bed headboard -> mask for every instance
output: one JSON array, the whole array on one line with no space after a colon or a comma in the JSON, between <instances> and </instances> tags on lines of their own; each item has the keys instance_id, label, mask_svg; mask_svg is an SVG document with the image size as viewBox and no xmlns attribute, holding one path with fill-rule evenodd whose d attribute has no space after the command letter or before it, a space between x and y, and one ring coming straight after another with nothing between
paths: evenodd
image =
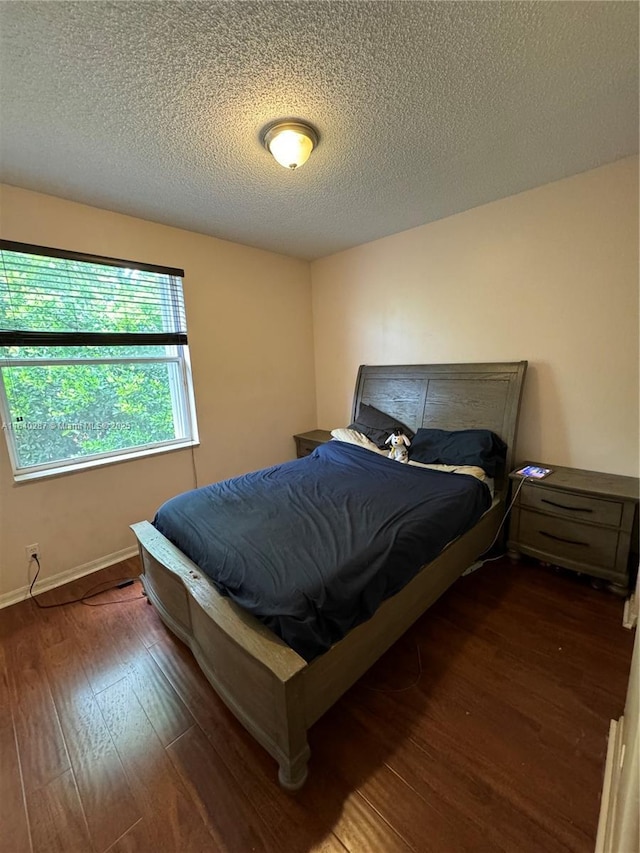
<instances>
[{"instance_id":1,"label":"bed headboard","mask_svg":"<svg viewBox=\"0 0 640 853\"><path fill-rule=\"evenodd\" d=\"M360 402L370 404L399 420L414 431L421 427L454 430L478 428L491 429L507 443L506 472L510 471L515 463L514 453L521 397L527 361L507 363L490 363L374 366L363 365L359 368L354 397L352 419L355 420ZM496 477L496 486L499 490L504 483L504 477Z\"/></svg>"}]
</instances>

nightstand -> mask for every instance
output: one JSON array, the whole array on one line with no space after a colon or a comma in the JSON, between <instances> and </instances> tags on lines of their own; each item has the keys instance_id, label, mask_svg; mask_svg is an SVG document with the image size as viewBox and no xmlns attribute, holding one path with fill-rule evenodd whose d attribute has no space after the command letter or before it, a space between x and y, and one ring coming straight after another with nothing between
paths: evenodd
<instances>
[{"instance_id":1,"label":"nightstand","mask_svg":"<svg viewBox=\"0 0 640 853\"><path fill-rule=\"evenodd\" d=\"M522 485L512 510L507 545L509 554L513 560L524 554L555 565L608 580L612 591L623 594L628 591L630 579L630 552L637 539L639 479L632 477L547 465L554 470L546 479L528 480ZM512 490L517 489L522 478L511 472ZM539 465L544 463L522 463Z\"/></svg>"},{"instance_id":2,"label":"nightstand","mask_svg":"<svg viewBox=\"0 0 640 853\"><path fill-rule=\"evenodd\" d=\"M297 458L301 458L307 456L312 453L315 448L331 439L331 432L324 430L314 430L300 434L294 435L296 446L296 450Z\"/></svg>"}]
</instances>

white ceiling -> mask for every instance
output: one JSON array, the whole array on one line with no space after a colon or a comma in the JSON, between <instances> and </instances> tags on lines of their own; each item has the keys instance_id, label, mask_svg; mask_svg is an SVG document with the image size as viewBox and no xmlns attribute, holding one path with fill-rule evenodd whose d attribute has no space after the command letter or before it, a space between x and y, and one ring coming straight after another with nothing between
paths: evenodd
<instances>
[{"instance_id":1,"label":"white ceiling","mask_svg":"<svg viewBox=\"0 0 640 853\"><path fill-rule=\"evenodd\" d=\"M638 4L634 2L330 2L123 2L1 2L0 135L1 179L7 183L303 258L314 258L433 220L628 156L638 150ZM282 169L260 145L259 130L274 118L303 117L318 127L322 141L306 165L294 173Z\"/></svg>"}]
</instances>

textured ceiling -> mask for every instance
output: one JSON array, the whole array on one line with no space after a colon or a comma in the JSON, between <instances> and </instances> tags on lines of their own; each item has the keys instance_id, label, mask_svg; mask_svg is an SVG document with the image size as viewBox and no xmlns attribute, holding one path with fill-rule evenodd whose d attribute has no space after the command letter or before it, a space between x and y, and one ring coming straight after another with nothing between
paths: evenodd
<instances>
[{"instance_id":1,"label":"textured ceiling","mask_svg":"<svg viewBox=\"0 0 640 853\"><path fill-rule=\"evenodd\" d=\"M638 151L638 5L633 2L468 2L239 2L0 2L0 163L3 182L303 258L315 258L616 160ZM282 169L259 144L259 130L272 119L290 116L304 117L318 128L322 141L307 164L295 173Z\"/></svg>"}]
</instances>

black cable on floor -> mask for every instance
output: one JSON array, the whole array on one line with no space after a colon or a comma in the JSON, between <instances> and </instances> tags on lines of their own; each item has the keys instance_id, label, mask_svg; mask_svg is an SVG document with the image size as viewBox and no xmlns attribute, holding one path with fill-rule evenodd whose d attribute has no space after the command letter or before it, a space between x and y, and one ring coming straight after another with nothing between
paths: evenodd
<instances>
[{"instance_id":1,"label":"black cable on floor","mask_svg":"<svg viewBox=\"0 0 640 853\"><path fill-rule=\"evenodd\" d=\"M36 583L41 570L41 565L37 555L33 555L32 559L36 562L38 568L29 588L29 594L31 598L40 609L47 609L64 606L75 603L80 603L89 606L104 606L112 604L126 603L144 598L144 595L139 595L126 598L102 602L89 603L89 599L93 598L103 593L134 582L138 580L137 578L120 578L113 581L104 581L91 587L84 595L78 598L51 604L42 604L33 593L33 589ZM106 583L110 583L111 585L96 591L96 587L101 586Z\"/></svg>"}]
</instances>

